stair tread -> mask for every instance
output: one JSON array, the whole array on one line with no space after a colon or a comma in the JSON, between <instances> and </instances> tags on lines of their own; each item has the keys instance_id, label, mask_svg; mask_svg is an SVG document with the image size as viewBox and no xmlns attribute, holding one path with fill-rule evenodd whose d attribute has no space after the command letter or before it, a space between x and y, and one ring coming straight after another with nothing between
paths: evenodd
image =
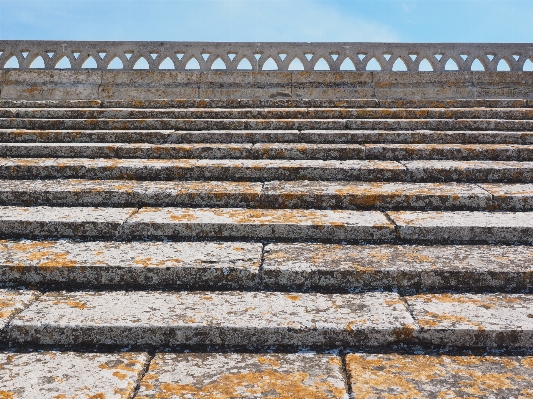
<instances>
[{"instance_id":1,"label":"stair tread","mask_svg":"<svg viewBox=\"0 0 533 399\"><path fill-rule=\"evenodd\" d=\"M438 395L453 397L507 397L528 397L533 395L533 369L533 358L529 356L471 356L389 354L354 353L346 355L346 368L351 387L355 399L374 397L398 396L424 398L436 397Z\"/></svg>"},{"instance_id":2,"label":"stair tread","mask_svg":"<svg viewBox=\"0 0 533 399\"><path fill-rule=\"evenodd\" d=\"M0 289L0 333L12 319L12 318L23 310L33 302L39 295L38 291L28 290L22 290Z\"/></svg>"},{"instance_id":3,"label":"stair tread","mask_svg":"<svg viewBox=\"0 0 533 399\"><path fill-rule=\"evenodd\" d=\"M401 341L401 331L414 331L413 321L406 307L397 294L392 293L336 294L298 294L255 292L170 292L122 291L102 292L80 291L72 292L46 293L11 321L6 330L8 339L17 342L32 342L42 344L111 344L124 345L147 344L155 345L172 344L276 345L359 344L374 346Z\"/></svg>"},{"instance_id":4,"label":"stair tread","mask_svg":"<svg viewBox=\"0 0 533 399\"><path fill-rule=\"evenodd\" d=\"M147 353L137 352L93 353L73 352L42 351L24 353L0 352L0 391L6 398L13 398L36 399L58 397L96 397L112 399L131 397L134 393L135 387L143 374L143 369L149 362L150 358Z\"/></svg>"}]
</instances>

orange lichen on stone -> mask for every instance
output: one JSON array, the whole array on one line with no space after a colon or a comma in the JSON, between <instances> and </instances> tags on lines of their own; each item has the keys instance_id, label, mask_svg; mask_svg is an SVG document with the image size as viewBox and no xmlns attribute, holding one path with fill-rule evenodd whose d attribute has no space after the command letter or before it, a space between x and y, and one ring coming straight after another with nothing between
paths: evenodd
<instances>
[{"instance_id":1,"label":"orange lichen on stone","mask_svg":"<svg viewBox=\"0 0 533 399\"><path fill-rule=\"evenodd\" d=\"M215 382L201 386L196 386L192 384L162 383L159 391L155 397L159 399L179 398L204 399L229 399L246 398L256 395L268 393L263 399L323 399L344 397L344 390L328 382L315 381L309 385L309 374L303 372L285 373L280 373L273 370L266 370L258 373L251 372L232 374L225 374L219 377ZM138 399L149 399L144 396L139 396Z\"/></svg>"}]
</instances>

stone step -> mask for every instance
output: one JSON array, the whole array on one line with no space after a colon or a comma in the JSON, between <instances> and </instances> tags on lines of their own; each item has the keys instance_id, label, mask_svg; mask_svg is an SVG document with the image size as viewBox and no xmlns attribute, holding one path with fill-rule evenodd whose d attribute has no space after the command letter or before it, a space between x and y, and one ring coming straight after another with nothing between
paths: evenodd
<instances>
[{"instance_id":1,"label":"stone step","mask_svg":"<svg viewBox=\"0 0 533 399\"><path fill-rule=\"evenodd\" d=\"M0 158L0 179L67 179L118 180L211 180L263 182L276 180L351 181L440 182L457 182L528 183L533 182L533 162L501 161L461 161L439 160L395 161L363 160L255 160L165 159L125 159L51 158Z\"/></svg>"},{"instance_id":2,"label":"stone step","mask_svg":"<svg viewBox=\"0 0 533 399\"><path fill-rule=\"evenodd\" d=\"M157 352L153 358L145 352L131 352L96 353L77 351L0 352L0 390L13 398L38 399L52 397L62 391L66 397L91 397L95 391L103 398L122 398L153 399L167 397L207 398L236 399L260 398L267 394L271 397L302 399L315 398L342 399L354 398L403 397L429 398L435 396L471 397L500 398L525 398L533 395L532 356L461 356L434 354L389 353L385 354L349 353L344 356L312 353L179 353Z\"/></svg>"},{"instance_id":3,"label":"stone step","mask_svg":"<svg viewBox=\"0 0 533 399\"><path fill-rule=\"evenodd\" d=\"M396 353L384 354L355 353L346 355L345 362L351 390L355 399L370 398L447 398L525 398L533 396L533 358L529 356L474 356L470 354L465 356L455 356L435 354L400 354Z\"/></svg>"},{"instance_id":4,"label":"stone step","mask_svg":"<svg viewBox=\"0 0 533 399\"><path fill-rule=\"evenodd\" d=\"M219 181L161 181L109 180L0 180L0 205L98 206L133 207L150 206L227 207L289 209L373 209L470 210L533 210L533 184L491 184L479 185L464 183L386 183L381 182L273 181L262 183Z\"/></svg>"},{"instance_id":5,"label":"stone step","mask_svg":"<svg viewBox=\"0 0 533 399\"><path fill-rule=\"evenodd\" d=\"M123 120L132 119L263 119L424 119L487 119L510 120L533 120L533 109L527 108L422 108L291 108L238 108L234 109L222 108L210 108L158 109L111 108L0 108L0 118L41 119L119 119Z\"/></svg>"},{"instance_id":6,"label":"stone step","mask_svg":"<svg viewBox=\"0 0 533 399\"><path fill-rule=\"evenodd\" d=\"M400 131L409 130L492 131L533 131L533 120L475 119L191 119L80 119L0 118L0 129L32 129L87 130L180 130L184 131L225 130L383 130Z\"/></svg>"},{"instance_id":7,"label":"stone step","mask_svg":"<svg viewBox=\"0 0 533 399\"><path fill-rule=\"evenodd\" d=\"M333 293L358 292L381 290L409 293L444 291L455 292L522 292L530 290L533 285L533 248L529 246L443 245L426 246L408 245L346 245L301 243L295 244L276 243L267 245L245 242L109 242L98 241L80 242L70 240L46 241L15 240L0 240L0 279L4 284L52 288L141 289L201 289L264 290L292 292L324 291Z\"/></svg>"},{"instance_id":8,"label":"stone step","mask_svg":"<svg viewBox=\"0 0 533 399\"><path fill-rule=\"evenodd\" d=\"M192 291L169 292L151 291L64 291L46 293L36 299L25 309L13 316L3 329L4 339L13 344L62 345L148 345L152 346L199 345L219 345L227 347L259 347L274 346L322 348L343 347L393 347L397 345L413 345L436 348L503 349L531 349L533 345L532 294L424 294L402 297L395 293L377 292L354 294L335 294L229 291L222 292Z\"/></svg>"},{"instance_id":9,"label":"stone step","mask_svg":"<svg viewBox=\"0 0 533 399\"><path fill-rule=\"evenodd\" d=\"M533 213L529 212L401 211L389 211L386 215L378 211L285 209L207 208L107 208L81 207L28 207L0 206L0 235L7 237L76 237L140 239L195 238L219 239L275 240L303 241L307 240L326 241L349 241L378 242L400 240L405 242L456 243L482 243L533 244Z\"/></svg>"},{"instance_id":10,"label":"stone step","mask_svg":"<svg viewBox=\"0 0 533 399\"><path fill-rule=\"evenodd\" d=\"M119 100L10 100L4 99L0 100L0 108L123 108L150 109L159 108L163 109L184 108L324 108L533 108L533 101L525 99L450 99L446 100L428 99L314 99L292 99L187 99Z\"/></svg>"},{"instance_id":11,"label":"stone step","mask_svg":"<svg viewBox=\"0 0 533 399\"><path fill-rule=\"evenodd\" d=\"M533 144L533 132L517 131L439 131L421 130L417 131L349 130L264 130L260 131L246 130L183 131L165 130L28 130L0 129L0 142L5 143L135 143L158 144L223 143L229 144L246 143L250 144L263 143L339 144Z\"/></svg>"},{"instance_id":12,"label":"stone step","mask_svg":"<svg viewBox=\"0 0 533 399\"><path fill-rule=\"evenodd\" d=\"M225 291L221 292L93 291L74 292L54 292L46 293L19 314L15 315L4 329L4 335L8 341L20 344L57 345L184 345L262 346L279 345L295 347L324 346L356 346L373 347L403 343L417 330L415 324L406 306L396 293L333 294Z\"/></svg>"},{"instance_id":13,"label":"stone step","mask_svg":"<svg viewBox=\"0 0 533 399\"><path fill-rule=\"evenodd\" d=\"M322 144L292 143L227 144L223 143L167 144L150 144L140 143L136 144L114 143L0 143L0 157L35 158L39 157L58 158L116 158L165 159L293 159L304 160L308 159L337 160L367 159L376 160L418 160L423 159L467 160L533 161L533 145L485 144Z\"/></svg>"}]
</instances>

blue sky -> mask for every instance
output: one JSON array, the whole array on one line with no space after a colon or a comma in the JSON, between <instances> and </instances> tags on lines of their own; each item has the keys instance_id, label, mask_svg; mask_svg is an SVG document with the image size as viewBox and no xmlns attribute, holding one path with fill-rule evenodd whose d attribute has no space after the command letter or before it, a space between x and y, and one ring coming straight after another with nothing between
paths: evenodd
<instances>
[{"instance_id":1,"label":"blue sky","mask_svg":"<svg viewBox=\"0 0 533 399\"><path fill-rule=\"evenodd\" d=\"M234 41L390 41L413 42L533 42L533 0L239 0L0 0L0 39L99 40Z\"/></svg>"}]
</instances>

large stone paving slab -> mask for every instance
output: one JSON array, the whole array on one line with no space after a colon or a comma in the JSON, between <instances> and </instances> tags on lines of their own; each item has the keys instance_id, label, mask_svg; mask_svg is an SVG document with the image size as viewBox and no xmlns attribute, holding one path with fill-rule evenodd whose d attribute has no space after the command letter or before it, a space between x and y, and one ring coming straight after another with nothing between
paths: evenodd
<instances>
[{"instance_id":1,"label":"large stone paving slab","mask_svg":"<svg viewBox=\"0 0 533 399\"><path fill-rule=\"evenodd\" d=\"M496 208L500 210L523 210L525 211L533 209L533 184L497 184L484 183L478 185L491 194Z\"/></svg>"},{"instance_id":2,"label":"large stone paving slab","mask_svg":"<svg viewBox=\"0 0 533 399\"><path fill-rule=\"evenodd\" d=\"M38 297L40 293L30 290L18 290L0 289L0 331L3 330L6 325L16 314L24 309Z\"/></svg>"},{"instance_id":3,"label":"large stone paving slab","mask_svg":"<svg viewBox=\"0 0 533 399\"><path fill-rule=\"evenodd\" d=\"M408 398L413 399L468 398L476 399L497 398L533 398L533 357L458 356L403 355L397 354L348 354L345 359L354 399Z\"/></svg>"},{"instance_id":4,"label":"large stone paving slab","mask_svg":"<svg viewBox=\"0 0 533 399\"><path fill-rule=\"evenodd\" d=\"M121 287L133 286L146 287L195 287L244 288L257 286L259 278L259 268L261 264L262 245L258 243L184 242L77 242L64 240L56 241L34 241L24 240L18 241L0 240L0 280L5 283L17 283L27 285L58 284L70 287L74 285L81 287L93 286L98 287L106 286Z\"/></svg>"},{"instance_id":5,"label":"large stone paving slab","mask_svg":"<svg viewBox=\"0 0 533 399\"><path fill-rule=\"evenodd\" d=\"M275 181L265 183L262 192L262 202L275 208L302 208L363 209L400 209L404 208L415 209L463 209L482 210L491 207L491 196L487 192L473 184L447 183L413 183L391 182L342 182L302 181L294 182Z\"/></svg>"},{"instance_id":6,"label":"large stone paving slab","mask_svg":"<svg viewBox=\"0 0 533 399\"><path fill-rule=\"evenodd\" d=\"M137 208L104 208L70 207L66 208L41 206L33 207L0 206L0 235L6 236L45 237L110 237L116 234L117 230L127 218L136 212Z\"/></svg>"},{"instance_id":7,"label":"large stone paving slab","mask_svg":"<svg viewBox=\"0 0 533 399\"><path fill-rule=\"evenodd\" d=\"M182 354L160 353L155 356L141 383L137 399L169 398L210 399L266 398L305 399L315 398L320 399L349 399L341 360L338 356L309 354Z\"/></svg>"},{"instance_id":8,"label":"large stone paving slab","mask_svg":"<svg viewBox=\"0 0 533 399\"><path fill-rule=\"evenodd\" d=\"M475 348L476 347L490 348L494 347L511 348L533 348L533 296L525 294L422 294L405 298L418 325L423 328L415 334L421 343L428 344Z\"/></svg>"},{"instance_id":9,"label":"large stone paving slab","mask_svg":"<svg viewBox=\"0 0 533 399\"><path fill-rule=\"evenodd\" d=\"M262 273L262 281L268 286L279 289L294 289L305 290L312 289L347 290L398 289L402 291L459 290L517 291L529 289L533 284L533 247L527 246L452 245L448 246L440 245L423 246L413 245L346 245L301 243L297 244L278 244L266 245Z\"/></svg>"},{"instance_id":10,"label":"large stone paving slab","mask_svg":"<svg viewBox=\"0 0 533 399\"><path fill-rule=\"evenodd\" d=\"M212 208L143 208L122 226L122 233L127 237L195 237L269 239L282 239L303 240L307 239L330 240L389 240L395 237L393 227L381 212L371 211L286 209L280 210L272 209Z\"/></svg>"},{"instance_id":11,"label":"large stone paving slab","mask_svg":"<svg viewBox=\"0 0 533 399\"><path fill-rule=\"evenodd\" d=\"M392 211L388 213L397 227L400 239L418 242L478 242L501 243L533 243L533 212L468 212L464 211L448 212L428 211L424 212L416 211Z\"/></svg>"},{"instance_id":12,"label":"large stone paving slab","mask_svg":"<svg viewBox=\"0 0 533 399\"><path fill-rule=\"evenodd\" d=\"M41 344L105 344L128 345L144 344L157 345L203 345L250 346L285 345L298 347L307 346L358 346L369 347L401 342L411 337L416 327L404 303L396 293L337 294L304 294L273 292L248 292L238 291L216 292L167 292L125 291L95 292L54 292L45 294L38 301L13 319L8 330L10 339L19 343L30 342Z\"/></svg>"},{"instance_id":13,"label":"large stone paving slab","mask_svg":"<svg viewBox=\"0 0 533 399\"><path fill-rule=\"evenodd\" d=\"M8 399L84 399L88 398L99 399L120 399L132 397L137 384L149 359L148 354L131 352L121 353L46 352L14 353L6 352L0 353L0 397Z\"/></svg>"}]
</instances>

